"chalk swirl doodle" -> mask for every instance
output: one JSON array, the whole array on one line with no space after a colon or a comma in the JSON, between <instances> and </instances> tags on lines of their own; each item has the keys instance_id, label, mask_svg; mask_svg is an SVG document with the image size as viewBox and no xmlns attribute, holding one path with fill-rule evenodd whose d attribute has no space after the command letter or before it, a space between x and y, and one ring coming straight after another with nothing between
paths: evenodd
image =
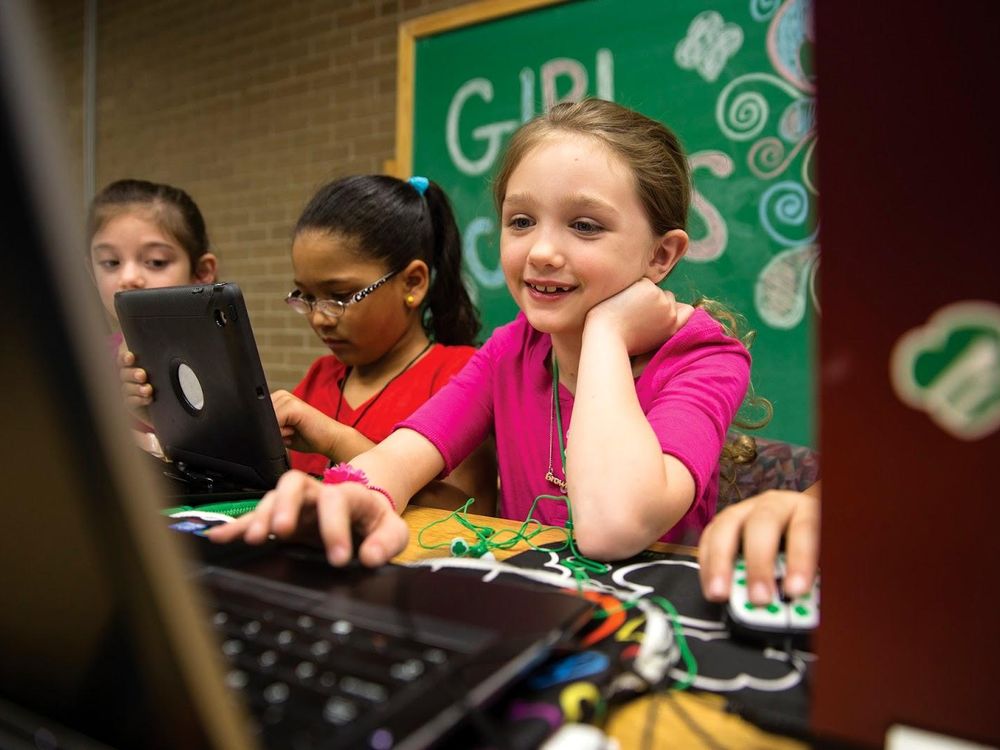
<instances>
[{"instance_id":1,"label":"chalk swirl doodle","mask_svg":"<svg viewBox=\"0 0 1000 750\"><path fill-rule=\"evenodd\" d=\"M728 242L728 229L724 218L720 212L696 187L692 192L691 210L701 216L706 226L706 235L702 238L691 240L688 251L685 257L688 261L701 262L713 261L723 254ZM720 151L704 151L690 155L689 162L692 174L699 168L708 169L716 178L728 178L734 172L734 162L730 156Z\"/></svg>"},{"instance_id":2,"label":"chalk swirl doodle","mask_svg":"<svg viewBox=\"0 0 1000 750\"><path fill-rule=\"evenodd\" d=\"M781 2L751 1L751 15L757 21L769 20L765 47L774 72L753 72L734 79L721 91L716 104L716 118L721 132L735 141L752 142L746 154L748 170L759 180L775 180L795 169L800 170L799 180L784 178L764 191L758 203L759 226L771 241L784 248L770 259L758 273L754 287L754 306L764 324L781 331L793 328L803 320L809 301L819 310L815 281L819 256L811 198L819 194L815 178L816 121L814 80L804 66L806 45L813 40L811 0L785 0ZM789 98L775 119L771 119L774 100L768 101L768 90Z\"/></svg>"},{"instance_id":3,"label":"chalk swirl doodle","mask_svg":"<svg viewBox=\"0 0 1000 750\"><path fill-rule=\"evenodd\" d=\"M750 5L750 10L751 16L754 20L759 22L767 20L773 16L783 0L751 0Z\"/></svg>"},{"instance_id":4,"label":"chalk swirl doodle","mask_svg":"<svg viewBox=\"0 0 1000 750\"><path fill-rule=\"evenodd\" d=\"M809 294L817 313L821 313L821 308L817 286L821 257L818 253L812 265L809 276Z\"/></svg>"},{"instance_id":5,"label":"chalk swirl doodle","mask_svg":"<svg viewBox=\"0 0 1000 750\"><path fill-rule=\"evenodd\" d=\"M779 134L785 141L794 142L811 133L815 127L815 98L803 98L790 103L779 118L778 127Z\"/></svg>"},{"instance_id":6,"label":"chalk swirl doodle","mask_svg":"<svg viewBox=\"0 0 1000 750\"><path fill-rule=\"evenodd\" d=\"M748 141L758 136L766 126L770 113L770 106L763 92L751 87L761 84L766 84L786 93L791 98L797 100L802 96L798 90L783 79L770 73L752 72L735 78L722 89L716 104L716 121L723 134L734 141Z\"/></svg>"},{"instance_id":7,"label":"chalk swirl doodle","mask_svg":"<svg viewBox=\"0 0 1000 750\"><path fill-rule=\"evenodd\" d=\"M491 268L485 264L480 256L478 244L481 237L492 237L495 227L493 220L487 217L477 217L471 221L465 229L462 238L463 260L469 273L479 285L487 289L495 289L503 287L506 282L498 258L496 267ZM477 285L466 285L471 291Z\"/></svg>"},{"instance_id":8,"label":"chalk swirl doodle","mask_svg":"<svg viewBox=\"0 0 1000 750\"><path fill-rule=\"evenodd\" d=\"M772 240L787 247L813 241L818 233L815 227L805 238L788 236L775 226L775 222L790 227L807 226L809 219L810 202L806 189L798 182L782 181L771 186L761 197L758 209L759 219L762 227Z\"/></svg>"},{"instance_id":9,"label":"chalk swirl doodle","mask_svg":"<svg viewBox=\"0 0 1000 750\"><path fill-rule=\"evenodd\" d=\"M762 320L773 328L786 330L795 327L804 317L808 292L815 293L813 279L818 267L818 247L814 244L807 244L783 251L771 258L758 275L754 291L755 306Z\"/></svg>"},{"instance_id":10,"label":"chalk swirl doodle","mask_svg":"<svg viewBox=\"0 0 1000 750\"><path fill-rule=\"evenodd\" d=\"M815 86L803 67L801 50L806 41L812 41L811 4L808 0L787 0L776 13L768 29L767 42L768 55L775 70L782 78L805 93L815 93Z\"/></svg>"},{"instance_id":11,"label":"chalk swirl doodle","mask_svg":"<svg viewBox=\"0 0 1000 750\"><path fill-rule=\"evenodd\" d=\"M787 151L784 144L780 139L773 137L762 138L753 144L748 153L747 159L748 165L752 173L759 178L766 180L773 179L783 174L802 149L808 146L815 137L810 133Z\"/></svg>"},{"instance_id":12,"label":"chalk swirl doodle","mask_svg":"<svg viewBox=\"0 0 1000 750\"><path fill-rule=\"evenodd\" d=\"M812 195L818 195L819 191L815 176L815 161L813 157L816 145L816 139L814 136L808 144L806 148L802 163L801 174L802 182Z\"/></svg>"},{"instance_id":13,"label":"chalk swirl doodle","mask_svg":"<svg viewBox=\"0 0 1000 750\"><path fill-rule=\"evenodd\" d=\"M772 136L762 138L753 144L748 152L747 161L751 172L760 179L773 179L784 173L799 154L804 151L803 166L803 181L811 192L816 193L815 185L808 179L811 169L811 162L816 135L815 130L815 101L811 99L799 99L789 104L779 118L778 127L780 138ZM786 142L794 145L786 149Z\"/></svg>"}]
</instances>

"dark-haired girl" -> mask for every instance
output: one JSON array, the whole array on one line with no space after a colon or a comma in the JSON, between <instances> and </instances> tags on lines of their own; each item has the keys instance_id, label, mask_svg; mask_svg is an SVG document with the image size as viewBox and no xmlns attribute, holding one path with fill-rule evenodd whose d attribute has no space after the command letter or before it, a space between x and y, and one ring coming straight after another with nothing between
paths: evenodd
<instances>
[{"instance_id":1,"label":"dark-haired girl","mask_svg":"<svg viewBox=\"0 0 1000 750\"><path fill-rule=\"evenodd\" d=\"M109 316L115 321L114 295L117 291L139 288L150 288L215 282L217 259L210 251L206 226L200 210L188 193L170 185L135 179L124 179L110 183L92 200L88 218L88 252L92 270L102 302Z\"/></svg>"},{"instance_id":2,"label":"dark-haired girl","mask_svg":"<svg viewBox=\"0 0 1000 750\"><path fill-rule=\"evenodd\" d=\"M117 317L113 300L117 291L212 283L216 280L217 260L210 247L205 221L199 208L187 192L171 185L136 179L120 179L109 184L92 199L87 221L88 253L92 273L102 302L113 328L117 329ZM153 390L143 369L135 367L135 356L126 350L121 333L114 329L107 343L119 368L123 395L137 420L134 425L137 440L144 449L160 457L162 453L149 425L145 409L151 402Z\"/></svg>"},{"instance_id":3,"label":"dark-haired girl","mask_svg":"<svg viewBox=\"0 0 1000 750\"><path fill-rule=\"evenodd\" d=\"M292 455L292 467L319 475L330 461L347 461L388 436L394 427L439 390L472 357L479 326L478 314L461 279L461 239L449 202L439 186L419 176L406 181L382 174L341 178L322 187L307 204L294 229L292 247L294 288L285 299L291 309L303 315L331 353L316 360L292 394L280 390L273 395L276 413ZM475 453L447 480L481 501L486 510L496 494L496 472L492 449L487 447Z\"/></svg>"}]
</instances>

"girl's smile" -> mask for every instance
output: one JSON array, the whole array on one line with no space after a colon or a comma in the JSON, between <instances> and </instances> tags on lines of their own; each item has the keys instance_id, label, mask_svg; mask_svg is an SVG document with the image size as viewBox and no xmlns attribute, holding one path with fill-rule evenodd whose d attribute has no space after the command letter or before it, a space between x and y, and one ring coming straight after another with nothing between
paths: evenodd
<instances>
[{"instance_id":1,"label":"girl's smile","mask_svg":"<svg viewBox=\"0 0 1000 750\"><path fill-rule=\"evenodd\" d=\"M524 282L532 298L540 301L549 300L557 300L571 293L576 289L575 285L551 281L530 279Z\"/></svg>"}]
</instances>

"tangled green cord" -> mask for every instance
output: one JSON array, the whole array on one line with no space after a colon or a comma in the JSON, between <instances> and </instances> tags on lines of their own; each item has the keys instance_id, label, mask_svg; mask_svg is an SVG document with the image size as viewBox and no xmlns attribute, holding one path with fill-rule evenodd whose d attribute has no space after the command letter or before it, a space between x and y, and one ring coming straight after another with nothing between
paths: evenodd
<instances>
[{"instance_id":1,"label":"tangled green cord","mask_svg":"<svg viewBox=\"0 0 1000 750\"><path fill-rule=\"evenodd\" d=\"M494 549L509 550L522 541L533 550L558 553L569 550L571 554L558 563L572 572L578 592L582 594L584 584L590 580L591 574L601 575L611 571L611 566L583 556L576 547L573 535L572 510L567 496L539 495L535 499L519 529L497 529L472 523L465 515L475 498L469 498L463 506L421 528L417 536L417 543L421 548L432 551L448 548L456 556L480 557ZM692 685L697 675L697 664L684 635L675 606L665 597L654 595L648 598L667 613L687 674L673 685L672 689L685 690ZM474 535L477 541L471 545L460 539L429 545L423 541L423 532L453 519ZM538 503L542 499L564 502L567 509L566 527L546 526L532 516ZM566 540L557 546L540 546L531 540L547 531L563 532ZM602 607L592 615L595 620L605 619L612 613ZM636 600L621 601L621 610L630 610L636 606Z\"/></svg>"},{"instance_id":2,"label":"tangled green cord","mask_svg":"<svg viewBox=\"0 0 1000 750\"><path fill-rule=\"evenodd\" d=\"M475 499L470 498L464 505L443 518L434 521L421 529L417 537L417 542L420 547L431 551L448 548L458 556L480 557L493 549L508 550L523 542L535 551L549 551L558 553L568 550L572 554L558 563L570 571L577 583L578 591L582 591L583 583L589 580L590 574L604 574L610 570L610 566L585 557L577 549L573 535L572 512L566 496L541 495L536 497L525 519L518 529L500 529L474 524L464 516ZM471 545L459 540L428 545L423 540L423 532L453 519L472 533L477 541ZM565 527L546 526L533 517L538 501L546 499L564 502L567 508L567 521ZM542 547L531 540L548 530L565 533L565 540L559 545Z\"/></svg>"}]
</instances>

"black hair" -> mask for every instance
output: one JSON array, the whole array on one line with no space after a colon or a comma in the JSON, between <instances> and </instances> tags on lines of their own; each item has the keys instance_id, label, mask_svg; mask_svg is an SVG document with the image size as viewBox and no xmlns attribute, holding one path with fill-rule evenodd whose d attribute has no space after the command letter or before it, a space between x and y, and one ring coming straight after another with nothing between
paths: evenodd
<instances>
[{"instance_id":1,"label":"black hair","mask_svg":"<svg viewBox=\"0 0 1000 750\"><path fill-rule=\"evenodd\" d=\"M135 179L122 179L109 184L95 196L91 203L87 224L88 247L94 236L108 221L136 206L147 206L160 227L174 238L187 253L194 268L198 260L209 251L209 239L204 219L197 205L187 192L171 185Z\"/></svg>"},{"instance_id":2,"label":"black hair","mask_svg":"<svg viewBox=\"0 0 1000 750\"><path fill-rule=\"evenodd\" d=\"M304 209L294 229L294 235L309 230L343 235L357 243L356 251L362 256L385 263L387 270L400 271L415 259L424 260L431 272L429 289L424 304L423 326L436 342L448 345L473 345L480 328L478 313L462 280L462 250L460 234L447 196L436 183L430 182L423 196L411 183L386 175L361 175L338 179L321 187Z\"/></svg>"}]
</instances>

